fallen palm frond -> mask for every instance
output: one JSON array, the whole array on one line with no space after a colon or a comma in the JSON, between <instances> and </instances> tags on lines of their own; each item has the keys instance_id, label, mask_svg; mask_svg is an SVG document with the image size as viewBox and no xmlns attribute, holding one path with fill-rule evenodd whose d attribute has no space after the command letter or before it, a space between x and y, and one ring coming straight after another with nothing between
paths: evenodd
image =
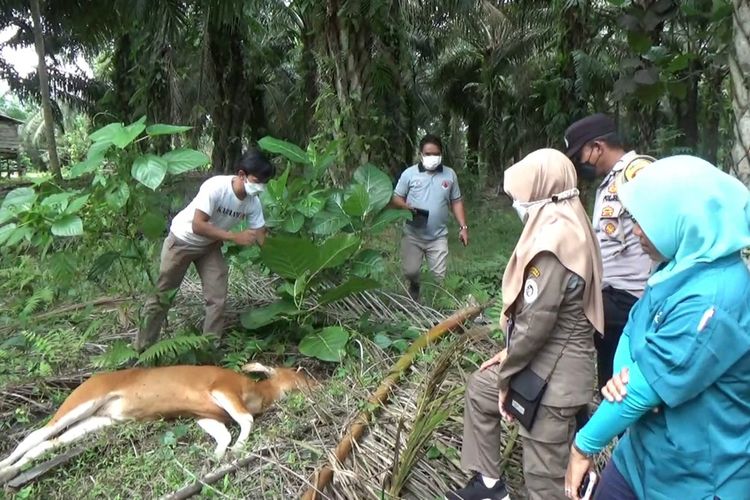
<instances>
[{"instance_id":1,"label":"fallen palm frond","mask_svg":"<svg viewBox=\"0 0 750 500\"><path fill-rule=\"evenodd\" d=\"M361 412L350 426L347 433L335 450L333 464L324 466L317 474L314 482L315 486L311 488L303 495L303 499L315 499L320 491L325 488L334 475L333 465L340 463L348 457L356 440L360 438L369 425L375 410L386 403L391 391L405 371L414 361L419 352L447 332L460 326L465 321L470 320L477 316L483 308L479 306L471 306L457 312L434 327L415 341L407 351L390 370L389 374L372 396L368 400L368 408Z\"/></svg>"},{"instance_id":2,"label":"fallen palm frond","mask_svg":"<svg viewBox=\"0 0 750 500\"><path fill-rule=\"evenodd\" d=\"M448 419L454 409L454 404L462 388L455 388L440 395L440 390L451 367L459 363L467 338L464 334L455 340L442 352L424 383L417 407L417 413L412 425L412 429L407 438L403 451L399 450L400 446L399 439L400 431L396 437L396 446L393 469L389 481L388 496L397 499L415 464L425 453L428 445L436 429ZM403 419L399 424L399 431L403 428Z\"/></svg>"},{"instance_id":3,"label":"fallen palm frond","mask_svg":"<svg viewBox=\"0 0 750 500\"><path fill-rule=\"evenodd\" d=\"M407 296L383 290L369 290L352 295L318 308L328 323L355 323L366 314L372 322L385 324L405 322L416 327L428 328L442 320L444 315L438 311L418 303ZM251 271L232 270L230 274L229 289L225 313L225 324L230 327L237 324L240 314L251 308L265 306L279 300L275 292L278 285L278 278ZM176 298L175 308L179 313L180 320L195 326L202 324L203 314L203 299L201 285L194 272L190 272L186 277ZM316 308L317 304L311 300L306 303L306 307L311 310ZM336 284L330 283L328 287L333 288Z\"/></svg>"}]
</instances>

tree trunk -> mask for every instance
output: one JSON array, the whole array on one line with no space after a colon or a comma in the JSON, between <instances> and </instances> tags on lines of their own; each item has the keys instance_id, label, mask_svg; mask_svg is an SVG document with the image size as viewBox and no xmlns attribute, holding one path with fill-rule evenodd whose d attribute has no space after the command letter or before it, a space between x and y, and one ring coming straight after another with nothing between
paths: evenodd
<instances>
[{"instance_id":1,"label":"tree trunk","mask_svg":"<svg viewBox=\"0 0 750 500\"><path fill-rule=\"evenodd\" d=\"M480 143L481 133L481 121L476 117L472 117L467 121L466 150L466 164L467 168L471 173L478 174L479 172Z\"/></svg>"},{"instance_id":2,"label":"tree trunk","mask_svg":"<svg viewBox=\"0 0 750 500\"><path fill-rule=\"evenodd\" d=\"M734 119L735 144L732 150L732 171L745 185L750 185L750 159L748 155L750 151L750 0L733 0L734 14L733 18L734 30L734 47L729 59L732 91L732 104Z\"/></svg>"},{"instance_id":3,"label":"tree trunk","mask_svg":"<svg viewBox=\"0 0 750 500\"><path fill-rule=\"evenodd\" d=\"M301 55L299 71L301 76L303 93L302 110L304 141L306 143L312 139L318 131L314 117L315 106L319 95L318 88L319 71L317 62L315 58L316 40L316 35L314 25L310 15L301 15L302 24L300 28L301 32Z\"/></svg>"},{"instance_id":4,"label":"tree trunk","mask_svg":"<svg viewBox=\"0 0 750 500\"><path fill-rule=\"evenodd\" d=\"M210 36L211 54L217 89L216 103L211 115L213 130L213 140L212 163L214 171L218 173L231 173L242 152L242 135L247 118L248 100L249 96L245 93L246 85L242 52L242 43L236 30L223 26L213 30Z\"/></svg>"},{"instance_id":5,"label":"tree trunk","mask_svg":"<svg viewBox=\"0 0 750 500\"><path fill-rule=\"evenodd\" d=\"M705 126L701 126L703 138L703 152L702 156L708 161L716 165L718 160L718 155L720 143L720 126L722 122L722 118L724 106L724 102L723 93L719 91L724 88L724 81L727 73L725 68L710 68L706 75L708 86L711 90L704 99Z\"/></svg>"},{"instance_id":6,"label":"tree trunk","mask_svg":"<svg viewBox=\"0 0 750 500\"><path fill-rule=\"evenodd\" d=\"M62 178L56 145L53 116L50 101L50 91L45 56L43 33L40 10L40 0L30 0L35 47L38 58L38 66L37 71L40 83L40 91L42 107L45 125L47 148L49 156L49 166L54 177L58 180Z\"/></svg>"},{"instance_id":7,"label":"tree trunk","mask_svg":"<svg viewBox=\"0 0 750 500\"><path fill-rule=\"evenodd\" d=\"M679 113L678 124L683 134L681 145L688 147L693 149L694 153L698 153L699 143L698 123L699 107L699 94L697 69L692 67L692 62L689 74L686 80L687 92L685 99L676 103L675 108Z\"/></svg>"}]
</instances>

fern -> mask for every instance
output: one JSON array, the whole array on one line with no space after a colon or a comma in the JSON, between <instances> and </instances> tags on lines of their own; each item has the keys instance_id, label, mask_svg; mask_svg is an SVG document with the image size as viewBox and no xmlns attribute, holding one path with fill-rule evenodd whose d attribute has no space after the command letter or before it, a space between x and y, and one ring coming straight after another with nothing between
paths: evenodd
<instances>
[{"instance_id":1,"label":"fern","mask_svg":"<svg viewBox=\"0 0 750 500\"><path fill-rule=\"evenodd\" d=\"M26 317L36 311L41 304L47 304L51 302L54 297L54 291L49 287L42 287L34 292L32 296L27 300L19 316Z\"/></svg>"},{"instance_id":2,"label":"fern","mask_svg":"<svg viewBox=\"0 0 750 500\"><path fill-rule=\"evenodd\" d=\"M496 334L502 334L499 330L500 321L502 317L503 306L502 301L499 300L492 303L490 307L485 310L485 314L490 323L490 327L495 338Z\"/></svg>"},{"instance_id":3,"label":"fern","mask_svg":"<svg viewBox=\"0 0 750 500\"><path fill-rule=\"evenodd\" d=\"M92 364L97 368L109 369L118 367L134 359L138 359L138 353L127 343L121 340L117 340L109 349L107 352L97 356L92 359Z\"/></svg>"},{"instance_id":4,"label":"fern","mask_svg":"<svg viewBox=\"0 0 750 500\"><path fill-rule=\"evenodd\" d=\"M154 364L158 361L163 360L174 360L184 355L198 350L207 346L209 342L209 337L198 335L184 335L163 340L156 343L141 354L139 358L142 363L147 364Z\"/></svg>"}]
</instances>

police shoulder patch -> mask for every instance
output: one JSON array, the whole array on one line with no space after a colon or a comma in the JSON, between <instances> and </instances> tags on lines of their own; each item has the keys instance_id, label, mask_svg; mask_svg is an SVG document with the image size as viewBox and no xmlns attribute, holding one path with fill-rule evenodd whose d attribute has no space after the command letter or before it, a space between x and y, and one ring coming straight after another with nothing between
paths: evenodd
<instances>
[{"instance_id":1,"label":"police shoulder patch","mask_svg":"<svg viewBox=\"0 0 750 500\"><path fill-rule=\"evenodd\" d=\"M643 168L654 162L653 158L644 156L639 156L632 160L626 167L623 172L623 177L625 182L628 182L634 179Z\"/></svg>"},{"instance_id":2,"label":"police shoulder patch","mask_svg":"<svg viewBox=\"0 0 750 500\"><path fill-rule=\"evenodd\" d=\"M524 302L528 304L533 303L537 299L539 292L538 284L534 279L530 278L525 281L523 294L524 298Z\"/></svg>"}]
</instances>

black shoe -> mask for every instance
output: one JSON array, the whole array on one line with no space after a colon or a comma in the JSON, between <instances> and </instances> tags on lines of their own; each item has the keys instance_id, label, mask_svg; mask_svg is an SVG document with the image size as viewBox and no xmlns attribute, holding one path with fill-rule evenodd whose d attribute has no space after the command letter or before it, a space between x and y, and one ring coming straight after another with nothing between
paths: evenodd
<instances>
[{"instance_id":1,"label":"black shoe","mask_svg":"<svg viewBox=\"0 0 750 500\"><path fill-rule=\"evenodd\" d=\"M417 301L419 300L420 290L420 284L417 282L410 282L409 285L408 289L408 293L412 300Z\"/></svg>"},{"instance_id":2,"label":"black shoe","mask_svg":"<svg viewBox=\"0 0 750 500\"><path fill-rule=\"evenodd\" d=\"M486 487L483 481L480 473L476 473L469 483L463 488L446 494L446 500L509 500L509 496L506 489L505 484L501 479L491 488Z\"/></svg>"}]
</instances>

